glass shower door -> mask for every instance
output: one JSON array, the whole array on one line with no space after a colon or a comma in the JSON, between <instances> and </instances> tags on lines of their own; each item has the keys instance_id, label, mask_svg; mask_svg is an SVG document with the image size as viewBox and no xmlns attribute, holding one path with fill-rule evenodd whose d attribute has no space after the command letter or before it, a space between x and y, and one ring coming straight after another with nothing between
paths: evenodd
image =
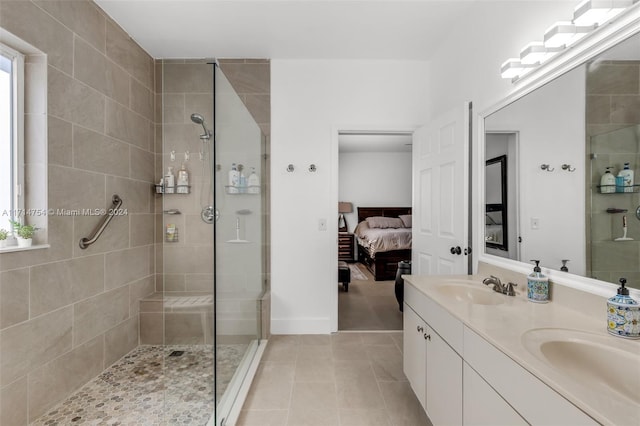
<instances>
[{"instance_id":1,"label":"glass shower door","mask_svg":"<svg viewBox=\"0 0 640 426\"><path fill-rule=\"evenodd\" d=\"M259 127L223 72L215 65L215 144L215 151L213 172L215 176L214 202L216 218L215 225L215 319L214 323L216 402L216 425L223 425L225 420L229 416L259 345L261 333L261 309L260 300L263 294L264 272L264 214L262 193L263 157L263 137Z\"/></svg>"}]
</instances>

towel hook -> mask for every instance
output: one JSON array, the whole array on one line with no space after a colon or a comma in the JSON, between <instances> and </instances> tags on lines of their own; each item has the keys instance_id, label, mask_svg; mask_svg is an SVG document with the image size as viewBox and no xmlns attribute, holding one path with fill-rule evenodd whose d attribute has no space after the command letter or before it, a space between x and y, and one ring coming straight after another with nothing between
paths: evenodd
<instances>
[{"instance_id":1,"label":"towel hook","mask_svg":"<svg viewBox=\"0 0 640 426\"><path fill-rule=\"evenodd\" d=\"M539 167L543 170L548 171L546 172L551 172L555 170L555 168L551 168L549 164L543 164Z\"/></svg>"},{"instance_id":2,"label":"towel hook","mask_svg":"<svg viewBox=\"0 0 640 426\"><path fill-rule=\"evenodd\" d=\"M311 172L316 172L317 170L317 168L315 164L310 164L309 169L307 169Z\"/></svg>"},{"instance_id":3,"label":"towel hook","mask_svg":"<svg viewBox=\"0 0 640 426\"><path fill-rule=\"evenodd\" d=\"M292 172L296 169L295 168L293 164L289 164L286 169L287 172Z\"/></svg>"},{"instance_id":4,"label":"towel hook","mask_svg":"<svg viewBox=\"0 0 640 426\"><path fill-rule=\"evenodd\" d=\"M571 165L569 164L563 164L562 167L563 170L566 170L570 172L574 172L576 169L575 167L571 167Z\"/></svg>"}]
</instances>

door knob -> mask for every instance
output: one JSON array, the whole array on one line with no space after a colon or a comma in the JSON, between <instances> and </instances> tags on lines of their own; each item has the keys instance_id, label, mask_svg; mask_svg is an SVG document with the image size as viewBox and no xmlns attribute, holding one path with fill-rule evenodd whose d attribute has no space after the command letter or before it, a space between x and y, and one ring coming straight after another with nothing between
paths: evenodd
<instances>
[{"instance_id":1,"label":"door knob","mask_svg":"<svg viewBox=\"0 0 640 426\"><path fill-rule=\"evenodd\" d=\"M460 255L462 252L462 250L460 246L455 246L457 247L451 247L450 250L451 254Z\"/></svg>"}]
</instances>

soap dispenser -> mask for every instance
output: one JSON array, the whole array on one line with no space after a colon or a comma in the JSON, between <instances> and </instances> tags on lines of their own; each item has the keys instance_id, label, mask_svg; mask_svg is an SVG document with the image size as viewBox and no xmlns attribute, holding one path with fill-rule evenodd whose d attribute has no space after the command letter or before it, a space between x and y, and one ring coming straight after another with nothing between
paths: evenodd
<instances>
[{"instance_id":1,"label":"soap dispenser","mask_svg":"<svg viewBox=\"0 0 640 426\"><path fill-rule=\"evenodd\" d=\"M608 311L607 320L607 328L608 332L616 336L631 339L640 339L640 305L634 299L629 296L629 290L625 287L627 280L621 277L619 281L621 285L618 289L615 296L608 299L607 304Z\"/></svg>"},{"instance_id":2,"label":"soap dispenser","mask_svg":"<svg viewBox=\"0 0 640 426\"><path fill-rule=\"evenodd\" d=\"M527 296L529 301L537 303L548 303L549 299L549 278L542 274L541 269L539 266L540 260L530 260L536 263L532 273L527 276Z\"/></svg>"}]
</instances>

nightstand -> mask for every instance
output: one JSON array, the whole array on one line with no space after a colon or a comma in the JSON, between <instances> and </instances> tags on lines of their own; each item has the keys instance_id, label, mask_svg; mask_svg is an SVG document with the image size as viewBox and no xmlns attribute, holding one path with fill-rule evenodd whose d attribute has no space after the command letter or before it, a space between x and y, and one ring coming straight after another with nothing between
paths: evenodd
<instances>
[{"instance_id":1,"label":"nightstand","mask_svg":"<svg viewBox=\"0 0 640 426\"><path fill-rule=\"evenodd\" d=\"M339 232L338 237L338 260L343 261L349 262L353 262L354 258L354 250L355 246L354 241L354 234L346 232Z\"/></svg>"}]
</instances>

